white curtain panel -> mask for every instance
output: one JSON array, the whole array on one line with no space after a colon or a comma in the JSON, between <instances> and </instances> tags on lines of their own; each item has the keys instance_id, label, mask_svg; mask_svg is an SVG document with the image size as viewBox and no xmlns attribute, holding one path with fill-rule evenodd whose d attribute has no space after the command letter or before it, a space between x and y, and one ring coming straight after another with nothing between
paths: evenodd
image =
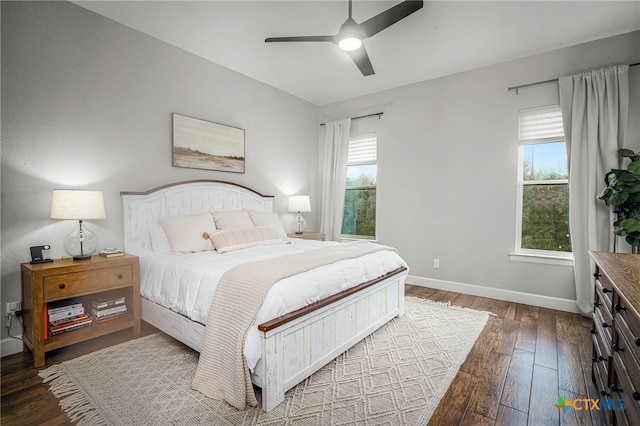
<instances>
[{"instance_id":1,"label":"white curtain panel","mask_svg":"<svg viewBox=\"0 0 640 426\"><path fill-rule=\"evenodd\" d=\"M614 237L610 208L596 197L604 186L604 177L610 169L619 167L620 163L617 150L624 147L632 149L637 147L624 146L629 106L628 73L628 65L621 65L590 71L559 79L559 91L569 163L570 223L571 238L574 258L574 271L577 305L584 314L590 314L593 309L593 273L592 262L588 254L588 250L612 251Z\"/></svg>"},{"instance_id":2,"label":"white curtain panel","mask_svg":"<svg viewBox=\"0 0 640 426\"><path fill-rule=\"evenodd\" d=\"M321 170L322 182L320 224L320 230L325 233L325 238L329 240L338 241L341 235L341 231L346 183L348 153L351 119L348 118L325 123L325 136L320 145L321 153Z\"/></svg>"}]
</instances>

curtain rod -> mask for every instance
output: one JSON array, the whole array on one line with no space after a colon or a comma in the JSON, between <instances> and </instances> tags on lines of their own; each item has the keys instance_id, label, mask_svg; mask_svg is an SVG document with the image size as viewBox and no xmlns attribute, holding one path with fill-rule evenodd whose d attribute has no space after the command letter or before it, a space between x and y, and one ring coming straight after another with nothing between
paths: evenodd
<instances>
[{"instance_id":1,"label":"curtain rod","mask_svg":"<svg viewBox=\"0 0 640 426\"><path fill-rule=\"evenodd\" d=\"M351 118L351 120L355 120L374 116L378 116L379 120L381 115L383 115L383 112L378 112L376 113L375 113L359 116ZM322 126L326 125L326 123L321 123L320 126Z\"/></svg>"},{"instance_id":2,"label":"curtain rod","mask_svg":"<svg viewBox=\"0 0 640 426\"><path fill-rule=\"evenodd\" d=\"M550 79L548 80L531 83L520 85L509 87L508 86L508 91L515 90L517 95L519 89L534 86L535 86L557 82L558 82L558 78L553 78L555 79ZM632 67L640 65L640 63L633 63L635 64L630 64L629 67Z\"/></svg>"}]
</instances>

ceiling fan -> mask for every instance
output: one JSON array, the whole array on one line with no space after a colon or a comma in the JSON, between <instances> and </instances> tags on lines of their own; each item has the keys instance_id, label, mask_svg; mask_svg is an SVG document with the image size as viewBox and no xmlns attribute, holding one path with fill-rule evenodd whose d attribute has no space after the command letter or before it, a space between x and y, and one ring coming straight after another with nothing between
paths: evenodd
<instances>
[{"instance_id":1,"label":"ceiling fan","mask_svg":"<svg viewBox=\"0 0 640 426\"><path fill-rule=\"evenodd\" d=\"M348 1L348 18L342 25L338 33L334 35L310 36L276 37L265 38L265 42L331 42L338 45L342 50L346 51L364 76L375 74L373 67L363 44L363 40L373 36L420 9L423 7L423 1L418 1L406 0L359 24L352 17L352 0Z\"/></svg>"}]
</instances>

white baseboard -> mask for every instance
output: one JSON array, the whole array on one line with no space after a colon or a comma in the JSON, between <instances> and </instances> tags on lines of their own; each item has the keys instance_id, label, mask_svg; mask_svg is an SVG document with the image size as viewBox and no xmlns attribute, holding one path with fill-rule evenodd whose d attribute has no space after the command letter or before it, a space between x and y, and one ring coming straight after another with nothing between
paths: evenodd
<instances>
[{"instance_id":1,"label":"white baseboard","mask_svg":"<svg viewBox=\"0 0 640 426\"><path fill-rule=\"evenodd\" d=\"M17 353L22 352L23 348L23 341L15 338L8 337L0 341L1 355L2 357L13 354Z\"/></svg>"},{"instance_id":2,"label":"white baseboard","mask_svg":"<svg viewBox=\"0 0 640 426\"><path fill-rule=\"evenodd\" d=\"M581 313L575 300L565 299L515 291L474 285L448 281L409 275L406 277L406 283L418 286L456 292L476 296L486 297L506 301L530 305L575 313Z\"/></svg>"}]
</instances>

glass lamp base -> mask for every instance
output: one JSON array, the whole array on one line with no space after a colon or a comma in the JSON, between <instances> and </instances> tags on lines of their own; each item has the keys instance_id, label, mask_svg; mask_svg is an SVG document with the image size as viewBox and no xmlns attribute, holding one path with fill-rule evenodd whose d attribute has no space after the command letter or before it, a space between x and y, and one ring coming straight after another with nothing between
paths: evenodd
<instances>
[{"instance_id":1,"label":"glass lamp base","mask_svg":"<svg viewBox=\"0 0 640 426\"><path fill-rule=\"evenodd\" d=\"M296 218L295 218L293 223L294 231L295 234L302 234L304 230L306 227L306 222L304 218L302 217L300 212L298 212Z\"/></svg>"},{"instance_id":2,"label":"glass lamp base","mask_svg":"<svg viewBox=\"0 0 640 426\"><path fill-rule=\"evenodd\" d=\"M90 259L92 254L96 252L99 244L99 240L96 234L92 232L79 220L78 226L64 239L64 247L66 252L73 257L73 260L86 260Z\"/></svg>"}]
</instances>

